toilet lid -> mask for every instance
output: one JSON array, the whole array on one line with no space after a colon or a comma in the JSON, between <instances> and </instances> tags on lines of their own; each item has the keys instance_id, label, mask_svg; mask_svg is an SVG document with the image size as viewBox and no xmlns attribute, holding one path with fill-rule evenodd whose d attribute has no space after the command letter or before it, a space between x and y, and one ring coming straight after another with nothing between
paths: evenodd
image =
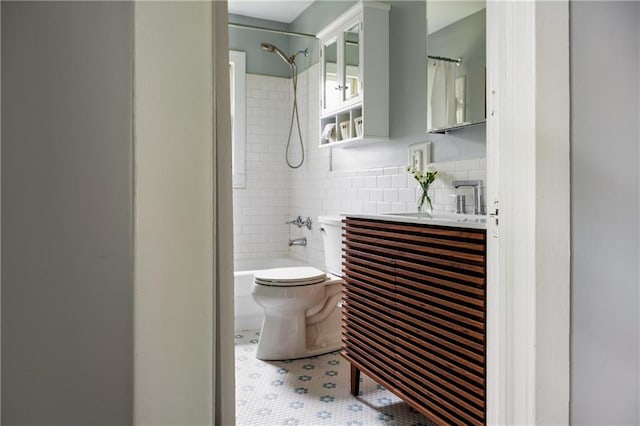
<instances>
[{"instance_id":1,"label":"toilet lid","mask_svg":"<svg viewBox=\"0 0 640 426\"><path fill-rule=\"evenodd\" d=\"M313 267L286 267L284 268L276 268L258 271L255 272L254 276L256 284L275 286L296 286L316 284L326 281L327 277L325 273Z\"/></svg>"}]
</instances>

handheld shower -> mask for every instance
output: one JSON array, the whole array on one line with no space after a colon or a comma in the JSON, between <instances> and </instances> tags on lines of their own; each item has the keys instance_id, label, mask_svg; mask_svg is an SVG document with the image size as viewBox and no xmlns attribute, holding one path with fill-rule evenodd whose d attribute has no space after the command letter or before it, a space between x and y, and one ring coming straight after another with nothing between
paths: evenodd
<instances>
[{"instance_id":1,"label":"handheld shower","mask_svg":"<svg viewBox=\"0 0 640 426\"><path fill-rule=\"evenodd\" d=\"M276 53L284 61L291 66L295 66L295 59L299 54L303 54L307 57L310 51L306 48L304 50L300 50L296 52L289 57L287 57L285 53L280 49L276 46L272 44L261 42L261 48L266 51L272 53Z\"/></svg>"},{"instance_id":2,"label":"handheld shower","mask_svg":"<svg viewBox=\"0 0 640 426\"><path fill-rule=\"evenodd\" d=\"M293 59L288 58L284 52L274 45L269 43L261 43L261 45L262 49L268 52L275 53L281 58L288 64L291 66L294 64Z\"/></svg>"},{"instance_id":3,"label":"handheld shower","mask_svg":"<svg viewBox=\"0 0 640 426\"><path fill-rule=\"evenodd\" d=\"M271 53L275 53L291 67L292 76L293 92L294 96L290 127L285 156L285 159L288 166L293 169L298 168L304 163L304 148L300 125L297 104L297 67L295 61L296 56L302 53L307 57L309 53L308 49L301 50L296 52L289 57L287 57L285 53L273 44L261 42L261 48L266 51ZM294 117L296 120L298 129L298 133L300 141L301 155L301 159L298 164L294 165L289 161L289 151L294 121Z\"/></svg>"}]
</instances>

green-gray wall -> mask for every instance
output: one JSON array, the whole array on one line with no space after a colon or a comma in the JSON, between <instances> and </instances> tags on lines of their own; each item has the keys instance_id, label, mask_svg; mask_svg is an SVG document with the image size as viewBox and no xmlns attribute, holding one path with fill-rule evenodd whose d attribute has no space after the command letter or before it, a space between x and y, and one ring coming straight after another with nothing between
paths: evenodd
<instances>
[{"instance_id":1,"label":"green-gray wall","mask_svg":"<svg viewBox=\"0 0 640 426\"><path fill-rule=\"evenodd\" d=\"M263 51L260 47L260 43L265 42L273 44L280 48L287 55L305 49L309 49L309 56L297 55L296 63L300 73L319 61L320 44L316 38L281 34L229 26L229 39L230 49L246 52L247 62L247 73L283 77L291 77L290 68L277 55ZM354 1L316 1L290 24L233 14L229 14L229 22L307 34L315 34L356 3Z\"/></svg>"},{"instance_id":2,"label":"green-gray wall","mask_svg":"<svg viewBox=\"0 0 640 426\"><path fill-rule=\"evenodd\" d=\"M410 144L429 140L433 142L434 161L449 161L459 159L482 158L486 157L485 132L484 126L457 131L447 135L431 135L426 133L426 1L410 1L388 0L383 2L392 5L389 13L390 37L390 106L389 110L390 130L390 141L347 150L334 149L332 158L334 170L343 170L404 164L407 160L406 148ZM291 29L314 33L320 30L347 10L357 2L331 1L316 1L291 24Z\"/></svg>"},{"instance_id":3,"label":"green-gray wall","mask_svg":"<svg viewBox=\"0 0 640 426\"><path fill-rule=\"evenodd\" d=\"M290 67L277 55L263 50L260 45L264 42L275 45L288 55L293 51L290 45L292 37L285 35L271 32L233 27L229 26L229 46L230 50L242 51L246 53L246 69L248 74L258 74L289 78L291 75ZM288 30L288 25L279 22L252 18L243 16L230 14L229 21L235 23L284 30ZM312 39L308 39L311 44L318 44ZM300 59L295 62L300 63Z\"/></svg>"},{"instance_id":4,"label":"green-gray wall","mask_svg":"<svg viewBox=\"0 0 640 426\"><path fill-rule=\"evenodd\" d=\"M422 0L411 1L395 0L385 0L391 7L389 18L390 32L390 141L347 150L333 149L333 169L340 170L406 164L406 147L414 142L433 141L434 161L449 161L461 159L482 158L486 157L485 126L480 126L453 132L445 135L435 134L426 134L426 2ZM286 30L315 34L354 5L357 1L333 1L317 0L291 23L286 26ZM308 58L299 56L298 63L302 70L318 61L319 43L311 39L289 36L289 53L309 46L311 54ZM271 58L273 65L285 69L278 74L272 71L265 65L255 73L286 76L286 64L278 58ZM253 31L251 43L257 45L270 33ZM264 52L259 53L263 56L257 60L264 61ZM307 143L318 143L312 140Z\"/></svg>"},{"instance_id":5,"label":"green-gray wall","mask_svg":"<svg viewBox=\"0 0 640 426\"><path fill-rule=\"evenodd\" d=\"M328 1L318 0L313 3L289 25L292 31L314 34L317 33L346 11L356 3L356 1ZM321 47L319 41L316 41L316 48L310 53L308 65L317 63L319 60L319 51ZM307 41L303 39L293 39L291 47L296 50L303 49Z\"/></svg>"}]
</instances>

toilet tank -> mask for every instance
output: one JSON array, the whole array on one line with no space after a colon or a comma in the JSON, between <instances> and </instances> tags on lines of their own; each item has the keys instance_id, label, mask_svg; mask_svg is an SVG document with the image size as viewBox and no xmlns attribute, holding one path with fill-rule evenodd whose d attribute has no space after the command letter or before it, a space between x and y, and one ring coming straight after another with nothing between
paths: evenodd
<instances>
[{"instance_id":1,"label":"toilet tank","mask_svg":"<svg viewBox=\"0 0 640 426\"><path fill-rule=\"evenodd\" d=\"M323 238L325 259L325 263L327 271L335 275L342 276L342 217L338 216L319 216L318 218L320 225Z\"/></svg>"}]
</instances>

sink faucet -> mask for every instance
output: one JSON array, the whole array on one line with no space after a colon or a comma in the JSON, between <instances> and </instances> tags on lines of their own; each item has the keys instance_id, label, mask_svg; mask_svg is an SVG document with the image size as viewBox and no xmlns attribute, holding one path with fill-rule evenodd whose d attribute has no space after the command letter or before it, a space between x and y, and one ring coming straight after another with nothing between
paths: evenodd
<instances>
[{"instance_id":1,"label":"sink faucet","mask_svg":"<svg viewBox=\"0 0 640 426\"><path fill-rule=\"evenodd\" d=\"M481 194L481 190L482 180L462 180L460 181L453 181L451 185L455 188L464 187L472 187L474 192L474 214L479 215L484 213L484 207L482 201Z\"/></svg>"}]
</instances>

